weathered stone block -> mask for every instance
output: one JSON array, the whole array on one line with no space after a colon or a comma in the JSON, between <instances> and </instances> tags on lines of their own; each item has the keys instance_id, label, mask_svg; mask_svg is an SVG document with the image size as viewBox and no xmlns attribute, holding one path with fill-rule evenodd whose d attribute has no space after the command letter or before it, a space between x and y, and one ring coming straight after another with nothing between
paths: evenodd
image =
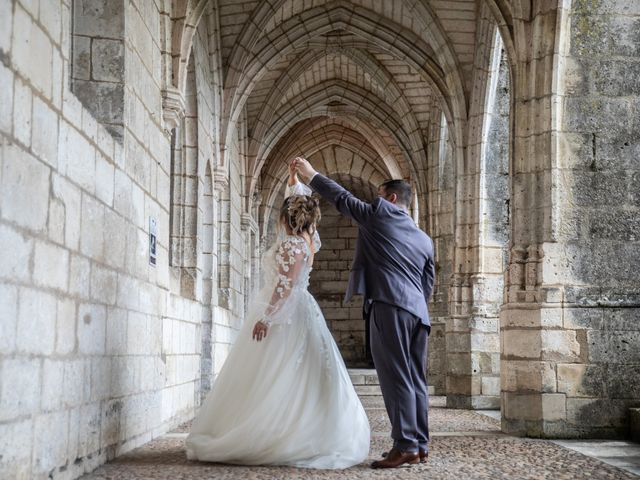
<instances>
[{"instance_id":1,"label":"weathered stone block","mask_svg":"<svg viewBox=\"0 0 640 480\"><path fill-rule=\"evenodd\" d=\"M595 397L604 395L606 391L606 368L601 365L567 364L558 364L557 368L558 382L558 391L565 394L569 397Z\"/></svg>"},{"instance_id":2,"label":"weathered stone block","mask_svg":"<svg viewBox=\"0 0 640 480\"><path fill-rule=\"evenodd\" d=\"M105 268L97 264L93 264L91 271L91 293L90 295L92 300L110 305L115 304L117 293L117 276L116 272Z\"/></svg>"},{"instance_id":3,"label":"weathered stone block","mask_svg":"<svg viewBox=\"0 0 640 480\"><path fill-rule=\"evenodd\" d=\"M95 188L96 196L105 203L109 207L113 206L114 190L114 166L110 163L107 160L101 153L97 152L96 155L96 183Z\"/></svg>"},{"instance_id":4,"label":"weathered stone block","mask_svg":"<svg viewBox=\"0 0 640 480\"><path fill-rule=\"evenodd\" d=\"M91 269L90 262L84 257L77 255L72 255L70 259L70 269L69 292L82 298L88 298L90 290L90 273Z\"/></svg>"},{"instance_id":5,"label":"weathered stone block","mask_svg":"<svg viewBox=\"0 0 640 480\"><path fill-rule=\"evenodd\" d=\"M608 309L602 309L604 320L604 330L623 332L622 331L640 331L640 308L610 308Z\"/></svg>"},{"instance_id":6,"label":"weathered stone block","mask_svg":"<svg viewBox=\"0 0 640 480\"><path fill-rule=\"evenodd\" d=\"M53 411L59 409L61 405L62 392L63 386L64 362L55 360L45 359L43 363L43 375L41 408L45 411Z\"/></svg>"},{"instance_id":7,"label":"weathered stone block","mask_svg":"<svg viewBox=\"0 0 640 480\"><path fill-rule=\"evenodd\" d=\"M38 476L47 475L57 467L65 464L67 459L66 452L68 428L68 414L65 410L36 416L34 422L34 457L35 461L33 467L34 476Z\"/></svg>"},{"instance_id":8,"label":"weathered stone block","mask_svg":"<svg viewBox=\"0 0 640 480\"><path fill-rule=\"evenodd\" d=\"M3 407L0 410L0 420L5 421L10 420L22 415L29 415L34 413L39 409L41 388L40 381L40 360L25 358L17 358L13 359L6 359L2 361L3 373L3 379L1 387L0 403Z\"/></svg>"},{"instance_id":9,"label":"weathered stone block","mask_svg":"<svg viewBox=\"0 0 640 480\"><path fill-rule=\"evenodd\" d=\"M12 71L7 68L0 61L0 85L4 85L0 92L0 132L9 133L11 132L13 123L13 109L14 87L14 75ZM8 16L3 15L0 19L0 37L5 34L1 25Z\"/></svg>"},{"instance_id":10,"label":"weathered stone block","mask_svg":"<svg viewBox=\"0 0 640 480\"><path fill-rule=\"evenodd\" d=\"M106 347L106 307L100 305L90 304L80 304L78 310L78 317L77 321L79 348L80 353L101 355L105 353Z\"/></svg>"},{"instance_id":11,"label":"weathered stone block","mask_svg":"<svg viewBox=\"0 0 640 480\"><path fill-rule=\"evenodd\" d=\"M551 393L556 391L556 374L553 363L549 362L535 362L510 360L501 362L501 386L503 391L520 392L526 391L549 392Z\"/></svg>"},{"instance_id":12,"label":"weathered stone block","mask_svg":"<svg viewBox=\"0 0 640 480\"><path fill-rule=\"evenodd\" d=\"M68 299L59 299L57 307L56 340L56 345L55 350L57 354L64 355L68 354L74 351L76 346L76 305L74 300Z\"/></svg>"},{"instance_id":13,"label":"weathered stone block","mask_svg":"<svg viewBox=\"0 0 640 480\"><path fill-rule=\"evenodd\" d=\"M4 284L0 284L0 354L10 355L15 349L16 333L16 329L18 313L18 288L14 286Z\"/></svg>"},{"instance_id":14,"label":"weathered stone block","mask_svg":"<svg viewBox=\"0 0 640 480\"><path fill-rule=\"evenodd\" d=\"M74 407L80 405L89 399L90 387L90 371L87 360L67 360L64 364L62 399L63 404L67 407Z\"/></svg>"},{"instance_id":15,"label":"weathered stone block","mask_svg":"<svg viewBox=\"0 0 640 480\"><path fill-rule=\"evenodd\" d=\"M49 215L47 227L48 234L48 238L55 243L60 244L64 244L65 242L64 234L65 226L65 215L64 206L61 201L54 198L52 198L49 204Z\"/></svg>"},{"instance_id":16,"label":"weathered stone block","mask_svg":"<svg viewBox=\"0 0 640 480\"><path fill-rule=\"evenodd\" d=\"M79 184L82 188L88 192L93 193L95 188L95 150L82 134L68 123L63 121L60 125L59 158L61 170L64 165L64 171L71 180Z\"/></svg>"},{"instance_id":17,"label":"weathered stone block","mask_svg":"<svg viewBox=\"0 0 640 480\"><path fill-rule=\"evenodd\" d=\"M32 21L19 3L15 8L12 50L12 61L14 65L45 97L50 98L52 89L51 67L52 57L52 45L42 29Z\"/></svg>"},{"instance_id":18,"label":"weathered stone block","mask_svg":"<svg viewBox=\"0 0 640 480\"><path fill-rule=\"evenodd\" d=\"M80 408L80 422L82 434L79 436L78 447L78 456L86 456L95 452L97 452L100 447L100 425L101 415L100 402L83 405Z\"/></svg>"},{"instance_id":19,"label":"weathered stone block","mask_svg":"<svg viewBox=\"0 0 640 480\"><path fill-rule=\"evenodd\" d=\"M587 331L587 339L589 350L589 360L594 363L636 364L640 362L640 351L637 347L640 343L640 332L629 332Z\"/></svg>"},{"instance_id":20,"label":"weathered stone block","mask_svg":"<svg viewBox=\"0 0 640 480\"><path fill-rule=\"evenodd\" d=\"M482 376L482 395L496 396L500 396L500 377L490 377Z\"/></svg>"},{"instance_id":21,"label":"weathered stone block","mask_svg":"<svg viewBox=\"0 0 640 480\"><path fill-rule=\"evenodd\" d=\"M31 139L32 150L38 158L55 168L58 162L58 116L53 110L38 97L33 97L33 104L32 128Z\"/></svg>"},{"instance_id":22,"label":"weathered stone block","mask_svg":"<svg viewBox=\"0 0 640 480\"><path fill-rule=\"evenodd\" d=\"M31 445L33 440L33 419L29 418L21 421L6 423L0 423L0 451L2 451L2 458L0 458L0 469L4 472L11 472L14 478L26 479L34 477L31 474L31 449L23 447L26 445Z\"/></svg>"},{"instance_id":23,"label":"weathered stone block","mask_svg":"<svg viewBox=\"0 0 640 480\"><path fill-rule=\"evenodd\" d=\"M124 46L122 40L115 40L109 39L95 38L92 40L91 51L92 79L95 80L109 82L122 82L124 77Z\"/></svg>"},{"instance_id":24,"label":"weathered stone block","mask_svg":"<svg viewBox=\"0 0 640 480\"><path fill-rule=\"evenodd\" d=\"M594 308L563 308L563 326L567 329L583 329L598 330L603 328L604 321L603 320L603 310Z\"/></svg>"},{"instance_id":25,"label":"weathered stone block","mask_svg":"<svg viewBox=\"0 0 640 480\"><path fill-rule=\"evenodd\" d=\"M80 80L74 80L74 92L78 97L82 103L94 116L98 121L104 123L106 128L114 135L117 133L110 128L111 125L122 125L124 108L124 86L120 84Z\"/></svg>"},{"instance_id":26,"label":"weathered stone block","mask_svg":"<svg viewBox=\"0 0 640 480\"><path fill-rule=\"evenodd\" d=\"M59 203L63 211L64 215L63 219L64 223L64 242L67 247L74 250L78 250L80 239L81 209L81 194L79 189L64 178L56 174L53 174L52 181L52 192L54 199L52 203Z\"/></svg>"},{"instance_id":27,"label":"weathered stone block","mask_svg":"<svg viewBox=\"0 0 640 480\"><path fill-rule=\"evenodd\" d=\"M502 348L503 356L507 358L524 358L539 359L541 354L542 346L541 332L537 330L503 330L502 335Z\"/></svg>"},{"instance_id":28,"label":"weathered stone block","mask_svg":"<svg viewBox=\"0 0 640 480\"><path fill-rule=\"evenodd\" d=\"M579 360L581 351L579 342L578 342L575 331L567 330L543 330L541 333L542 355L542 359L550 359L566 361Z\"/></svg>"},{"instance_id":29,"label":"weathered stone block","mask_svg":"<svg viewBox=\"0 0 640 480\"><path fill-rule=\"evenodd\" d=\"M542 420L542 397L538 394L528 394L502 393L502 406L503 418L510 420L519 420L521 421Z\"/></svg>"},{"instance_id":30,"label":"weathered stone block","mask_svg":"<svg viewBox=\"0 0 640 480\"><path fill-rule=\"evenodd\" d=\"M500 338L499 334L481 333L475 333L471 335L471 350L475 351L492 352L500 352Z\"/></svg>"},{"instance_id":31,"label":"weathered stone block","mask_svg":"<svg viewBox=\"0 0 640 480\"><path fill-rule=\"evenodd\" d=\"M597 427L620 427L625 420L626 416L626 405L622 402L616 402L608 399L567 398L567 422L577 425L588 425L592 428Z\"/></svg>"},{"instance_id":32,"label":"weathered stone block","mask_svg":"<svg viewBox=\"0 0 640 480\"><path fill-rule=\"evenodd\" d=\"M62 291L66 291L68 287L69 257L69 251L52 244L37 241L35 245L34 264L34 272L33 277L36 285L57 289Z\"/></svg>"},{"instance_id":33,"label":"weathered stone block","mask_svg":"<svg viewBox=\"0 0 640 480\"><path fill-rule=\"evenodd\" d=\"M607 393L610 398L625 399L635 399L640 398L640 370L636 364L629 365L610 365L608 369L608 374L604 380L607 382ZM605 396L601 394L591 396Z\"/></svg>"},{"instance_id":34,"label":"weathered stone block","mask_svg":"<svg viewBox=\"0 0 640 480\"><path fill-rule=\"evenodd\" d=\"M50 186L50 169L28 153L21 151L19 147L15 145L5 146L2 176L2 187L0 191L0 204L3 217L29 229L42 232L46 229Z\"/></svg>"},{"instance_id":35,"label":"weathered stone block","mask_svg":"<svg viewBox=\"0 0 640 480\"><path fill-rule=\"evenodd\" d=\"M110 397L111 364L111 358L103 356L91 358L90 364L91 372L91 386L90 401L99 401Z\"/></svg>"},{"instance_id":36,"label":"weathered stone block","mask_svg":"<svg viewBox=\"0 0 640 480\"><path fill-rule=\"evenodd\" d=\"M104 206L89 195L82 195L82 211L80 249L83 254L95 260L102 261L104 257L104 233L103 229L104 221Z\"/></svg>"},{"instance_id":37,"label":"weathered stone block","mask_svg":"<svg viewBox=\"0 0 640 480\"><path fill-rule=\"evenodd\" d=\"M49 355L53 354L55 335L57 306L55 297L42 291L25 288L21 288L19 294L19 306L16 347L18 351L26 353Z\"/></svg>"},{"instance_id":38,"label":"weathered stone block","mask_svg":"<svg viewBox=\"0 0 640 480\"><path fill-rule=\"evenodd\" d=\"M5 14L0 17L0 52L6 53L10 51L11 45L12 23L13 18L10 14ZM6 9L10 9L12 7L10 5L6 5ZM0 64L0 69L2 66Z\"/></svg>"},{"instance_id":39,"label":"weathered stone block","mask_svg":"<svg viewBox=\"0 0 640 480\"><path fill-rule=\"evenodd\" d=\"M0 224L0 264L2 267L0 270L0 278L3 278L15 281L28 281L31 275L29 266L32 257L33 247L33 240L27 238L7 225Z\"/></svg>"}]
</instances>

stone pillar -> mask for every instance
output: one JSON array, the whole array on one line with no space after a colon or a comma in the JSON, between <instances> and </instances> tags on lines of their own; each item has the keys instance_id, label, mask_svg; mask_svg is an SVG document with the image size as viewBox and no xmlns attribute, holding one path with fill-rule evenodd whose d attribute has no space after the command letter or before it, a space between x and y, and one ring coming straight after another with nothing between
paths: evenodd
<instances>
[{"instance_id":1,"label":"stone pillar","mask_svg":"<svg viewBox=\"0 0 640 480\"><path fill-rule=\"evenodd\" d=\"M220 167L216 167L214 173L214 194L218 225L217 246L217 255L218 261L217 266L218 278L217 276L218 296L217 305L228 310L230 306L230 261L229 257L230 247L230 231L229 180L228 173Z\"/></svg>"},{"instance_id":2,"label":"stone pillar","mask_svg":"<svg viewBox=\"0 0 640 480\"><path fill-rule=\"evenodd\" d=\"M476 53L473 96L470 111L467 168L457 174L459 198L456 214L457 222L455 260L456 271L452 285L451 312L447 322L447 406L455 408L500 408L500 361L499 312L503 297L504 254L509 230L508 208L509 122L510 97L509 72L500 35L485 11L478 33L478 45Z\"/></svg>"},{"instance_id":3,"label":"stone pillar","mask_svg":"<svg viewBox=\"0 0 640 480\"><path fill-rule=\"evenodd\" d=\"M559 101L553 78L560 75L556 64L560 47L555 34L567 13L557 8L530 12L530 21L522 21L516 25L526 36L527 48L516 43L517 59L514 68L512 142L511 180L512 232L509 266L505 280L505 304L501 311L501 387L502 429L507 433L531 436L554 436L563 433L562 424L566 418L566 398L558 392L556 367L558 362L578 362L582 350L574 331L564 330L560 278L552 278L553 272L563 272L565 264L552 226L559 213L554 183L558 173L554 166L556 159L555 144L558 133L553 122ZM541 72L554 72L546 76Z\"/></svg>"}]
</instances>

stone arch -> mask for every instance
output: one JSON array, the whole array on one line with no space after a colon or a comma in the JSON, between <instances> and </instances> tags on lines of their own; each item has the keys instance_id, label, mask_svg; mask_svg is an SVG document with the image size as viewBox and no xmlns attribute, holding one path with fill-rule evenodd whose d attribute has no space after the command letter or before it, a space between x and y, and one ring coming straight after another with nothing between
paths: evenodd
<instances>
[{"instance_id":1,"label":"stone arch","mask_svg":"<svg viewBox=\"0 0 640 480\"><path fill-rule=\"evenodd\" d=\"M180 91L185 91L187 76L187 69L193 42L193 37L207 5L209 0L172 0L171 20L172 24L171 33L171 50L172 54L171 69L171 85Z\"/></svg>"},{"instance_id":2,"label":"stone arch","mask_svg":"<svg viewBox=\"0 0 640 480\"><path fill-rule=\"evenodd\" d=\"M250 156L255 157L261 140L264 136L279 105L279 100L302 74L320 59L331 52L319 51L308 51L296 62L294 68L286 76L282 76L273 86L256 120L256 126L249 152ZM368 53L351 48L336 48L334 51L350 58L358 65L371 75L372 79L382 87L391 89L394 96L402 102L402 110L412 116L411 110L392 76ZM417 123L413 118L411 124Z\"/></svg>"},{"instance_id":3,"label":"stone arch","mask_svg":"<svg viewBox=\"0 0 640 480\"><path fill-rule=\"evenodd\" d=\"M211 41L209 45L211 53L210 64L212 75L216 78L220 76L219 43L219 37L217 13L217 0L165 0L161 22L162 46L163 87L162 91L163 115L165 130L170 131L178 125L185 109L184 101L188 71L194 36L205 12L210 20L206 22ZM218 100L217 111L221 111L219 95Z\"/></svg>"},{"instance_id":4,"label":"stone arch","mask_svg":"<svg viewBox=\"0 0 640 480\"><path fill-rule=\"evenodd\" d=\"M263 220L268 217L276 201L282 194L283 184L287 174L287 160L293 158L303 152L306 156L315 158L319 163L315 166L324 172L341 173L349 173L377 185L389 178L402 178L396 165L385 160L380 151L369 145L368 140L357 130L343 127L327 130L327 126L335 126L326 119L319 122L310 121L298 124L287 136L292 139L301 138L307 139L302 142L285 142L277 147L271 154L266 166L262 169L260 179L263 201ZM350 168L344 169L338 168L337 162L324 157L317 157L316 153L333 145L337 145L365 159L369 162L357 173Z\"/></svg>"},{"instance_id":5,"label":"stone arch","mask_svg":"<svg viewBox=\"0 0 640 480\"><path fill-rule=\"evenodd\" d=\"M451 101L455 102L455 107L461 114L457 113L451 117L462 120L466 117L464 103L458 101L464 97L464 93L460 88L459 95L452 97L447 92L442 71L432 59L431 49L416 35L397 25L393 34L387 35L380 31L380 24L374 25L379 31L378 37L371 35L373 24L370 17L376 17L376 13L368 12L367 18L359 11L353 11L350 6L342 2L332 2L329 6L319 7L315 10L311 9L280 27L288 32L289 37L296 38L294 42L273 36L273 38L265 37L264 42L270 42L271 47L262 47L258 44L256 48L264 48L263 58L277 53L281 56L303 44L309 36L304 29L304 20L321 12L325 12L322 22L314 21L314 35L320 35L339 28L348 29L365 38L374 38L397 57L403 59L419 72L424 72L425 79L434 84L434 91L440 91L445 104ZM225 129L228 135L230 125L235 122L237 106L243 104L253 85L260 76L259 72L273 62L273 58L267 62L256 60L250 63L250 49L246 47L237 47L243 58L239 58L233 63L239 67L229 71L224 87L228 92L225 110L225 121L228 125ZM252 78L242 84L238 82L241 71L245 78ZM424 58L430 59L425 63Z\"/></svg>"},{"instance_id":6,"label":"stone arch","mask_svg":"<svg viewBox=\"0 0 640 480\"><path fill-rule=\"evenodd\" d=\"M417 127L413 125L407 125L398 115L381 108L381 103L374 102L367 92L346 83L338 81L333 81L318 85L277 112L278 125L274 126L262 145L256 156L260 159L266 159L270 151L291 127L303 119L312 118L320 116L346 116L359 118L365 122L374 124L379 128L390 133L405 155L410 175L415 178L420 178L411 158L412 154L417 158L415 163L426 163L423 159L425 155ZM255 171L260 171L264 162L258 161ZM340 102L338 106L331 106L331 102Z\"/></svg>"},{"instance_id":7,"label":"stone arch","mask_svg":"<svg viewBox=\"0 0 640 480\"><path fill-rule=\"evenodd\" d=\"M497 408L500 404L500 336L499 311L503 301L503 282L509 230L508 210L510 191L508 183L509 173L509 149L510 141L509 116L511 103L510 72L506 64L502 65L504 46L498 29L486 8L481 10L476 39L476 51L467 143L467 162L469 167L462 177L458 175L457 189L466 200L463 204L455 204L455 226L458 242L451 285L451 315L447 320L447 350L448 380L451 387L447 392L447 406L459 408ZM498 236L490 234L499 232Z\"/></svg>"}]
</instances>

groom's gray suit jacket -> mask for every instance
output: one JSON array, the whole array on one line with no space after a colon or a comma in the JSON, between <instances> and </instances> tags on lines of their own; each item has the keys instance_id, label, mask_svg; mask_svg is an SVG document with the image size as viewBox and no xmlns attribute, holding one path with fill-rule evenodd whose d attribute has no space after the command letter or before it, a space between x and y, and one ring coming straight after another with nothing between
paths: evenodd
<instances>
[{"instance_id":1,"label":"groom's gray suit jacket","mask_svg":"<svg viewBox=\"0 0 640 480\"><path fill-rule=\"evenodd\" d=\"M380 197L369 204L358 199L345 189L330 179L316 173L309 184L315 191L332 204L343 214L354 219L359 224L359 231L353 263L345 299L345 303L355 294L364 294L365 306L370 301L378 301L397 306L413 314L420 319L423 324L430 326L430 322L427 304L433 289L435 275L433 242L427 234L418 228L413 220L406 211Z\"/></svg>"}]
</instances>

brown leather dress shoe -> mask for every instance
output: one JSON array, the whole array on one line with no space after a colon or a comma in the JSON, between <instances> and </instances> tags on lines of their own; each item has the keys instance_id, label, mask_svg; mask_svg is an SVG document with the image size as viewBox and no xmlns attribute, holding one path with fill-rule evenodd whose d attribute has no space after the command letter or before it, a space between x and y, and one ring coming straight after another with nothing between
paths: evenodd
<instances>
[{"instance_id":1,"label":"brown leather dress shoe","mask_svg":"<svg viewBox=\"0 0 640 480\"><path fill-rule=\"evenodd\" d=\"M428 457L428 451L424 450L425 449L419 449L419 462L422 463L427 463ZM389 452L383 452L381 457L385 458L388 456Z\"/></svg>"},{"instance_id":2,"label":"brown leather dress shoe","mask_svg":"<svg viewBox=\"0 0 640 480\"><path fill-rule=\"evenodd\" d=\"M399 467L405 464L414 465L420 463L420 458L419 453L403 452L397 449L393 448L383 460L376 461L372 463L371 467L375 469L386 468L394 468Z\"/></svg>"}]
</instances>

